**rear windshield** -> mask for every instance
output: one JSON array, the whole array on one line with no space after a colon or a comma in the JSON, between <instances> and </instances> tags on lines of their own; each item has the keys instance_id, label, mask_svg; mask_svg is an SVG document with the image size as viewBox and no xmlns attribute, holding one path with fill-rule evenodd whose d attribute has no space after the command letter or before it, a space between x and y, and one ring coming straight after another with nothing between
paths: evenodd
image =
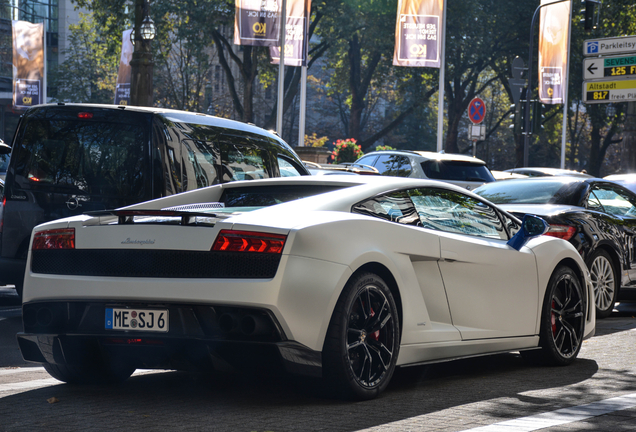
<instances>
[{"instance_id":1,"label":"rear windshield","mask_svg":"<svg viewBox=\"0 0 636 432\"><path fill-rule=\"evenodd\" d=\"M575 193L581 186L579 182L572 182L554 181L548 180L544 181L512 180L507 180L484 185L474 190L474 192L494 203L499 204L559 204L572 205L574 200Z\"/></svg>"},{"instance_id":2,"label":"rear windshield","mask_svg":"<svg viewBox=\"0 0 636 432\"><path fill-rule=\"evenodd\" d=\"M279 186L264 186L233 188L226 188L221 198L221 202L227 207L261 207L279 204L340 189L349 186L333 185L283 185Z\"/></svg>"},{"instance_id":3,"label":"rear windshield","mask_svg":"<svg viewBox=\"0 0 636 432\"><path fill-rule=\"evenodd\" d=\"M147 144L148 140L146 128L141 124L129 124L99 121L43 119L30 119L24 130L16 168L16 180L22 189L41 188L56 190L61 192L124 197L141 197L144 192L144 166L147 155Z\"/></svg>"},{"instance_id":4,"label":"rear windshield","mask_svg":"<svg viewBox=\"0 0 636 432\"><path fill-rule=\"evenodd\" d=\"M428 160L421 163L426 176L431 179L461 181L492 182L496 180L485 165L464 161L438 160Z\"/></svg>"}]
</instances>

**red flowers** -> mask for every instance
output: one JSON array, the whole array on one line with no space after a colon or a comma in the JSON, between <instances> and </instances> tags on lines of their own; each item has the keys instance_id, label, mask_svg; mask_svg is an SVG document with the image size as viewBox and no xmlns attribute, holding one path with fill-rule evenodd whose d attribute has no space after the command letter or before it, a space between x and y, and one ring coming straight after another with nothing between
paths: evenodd
<instances>
[{"instance_id":1,"label":"red flowers","mask_svg":"<svg viewBox=\"0 0 636 432\"><path fill-rule=\"evenodd\" d=\"M334 143L336 148L332 151L331 159L333 163L337 164L345 162L354 162L365 154L361 151L361 146L357 144L356 140L352 138L342 140L338 140Z\"/></svg>"}]
</instances>

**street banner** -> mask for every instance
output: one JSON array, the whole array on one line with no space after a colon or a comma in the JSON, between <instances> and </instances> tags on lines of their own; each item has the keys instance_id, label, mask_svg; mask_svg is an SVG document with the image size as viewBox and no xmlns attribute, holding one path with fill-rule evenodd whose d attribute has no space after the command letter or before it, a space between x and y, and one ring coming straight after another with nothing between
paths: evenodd
<instances>
[{"instance_id":1,"label":"street banner","mask_svg":"<svg viewBox=\"0 0 636 432\"><path fill-rule=\"evenodd\" d=\"M539 96L542 103L547 104L563 104L566 90L567 90L567 75L569 40L569 34L571 2L561 2L541 8L539 39ZM551 3L555 0L541 0L542 5Z\"/></svg>"},{"instance_id":2,"label":"street banner","mask_svg":"<svg viewBox=\"0 0 636 432\"><path fill-rule=\"evenodd\" d=\"M396 37L393 62L394 66L425 67L440 68L441 43L443 31L443 16L444 0L399 0L398 4L396 28Z\"/></svg>"},{"instance_id":3,"label":"street banner","mask_svg":"<svg viewBox=\"0 0 636 432\"><path fill-rule=\"evenodd\" d=\"M284 61L286 66L307 66L307 60L309 19L311 12L311 0L287 0L286 5L287 12L285 30L286 35L285 40L285 52ZM280 46L272 46L270 49L270 55L272 59L272 64L279 64L280 60Z\"/></svg>"},{"instance_id":4,"label":"street banner","mask_svg":"<svg viewBox=\"0 0 636 432\"><path fill-rule=\"evenodd\" d=\"M44 27L43 23L34 24L29 22L12 20L13 46L13 104L15 108L25 109L38 104L44 103L45 85L45 76Z\"/></svg>"},{"instance_id":5,"label":"street banner","mask_svg":"<svg viewBox=\"0 0 636 432\"><path fill-rule=\"evenodd\" d=\"M236 0L235 7L236 7L234 31L234 44L239 45L262 46L276 46L279 44L280 30L280 18L282 3L276 0Z\"/></svg>"},{"instance_id":6,"label":"street banner","mask_svg":"<svg viewBox=\"0 0 636 432\"><path fill-rule=\"evenodd\" d=\"M131 74L132 71L130 63L134 49L131 39L132 29L124 30L122 37L122 48L117 80L116 84L115 99L114 103L117 105L128 105L130 102Z\"/></svg>"}]
</instances>

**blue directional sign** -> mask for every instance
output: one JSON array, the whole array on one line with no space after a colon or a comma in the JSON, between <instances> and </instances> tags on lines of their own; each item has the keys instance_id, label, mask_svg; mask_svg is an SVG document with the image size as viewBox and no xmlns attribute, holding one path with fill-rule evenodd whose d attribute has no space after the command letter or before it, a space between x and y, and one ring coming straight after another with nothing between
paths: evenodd
<instances>
[{"instance_id":1,"label":"blue directional sign","mask_svg":"<svg viewBox=\"0 0 636 432\"><path fill-rule=\"evenodd\" d=\"M472 123L477 124L481 123L484 119L486 114L486 106L484 102L481 98L477 97L470 101L468 109L468 116Z\"/></svg>"}]
</instances>

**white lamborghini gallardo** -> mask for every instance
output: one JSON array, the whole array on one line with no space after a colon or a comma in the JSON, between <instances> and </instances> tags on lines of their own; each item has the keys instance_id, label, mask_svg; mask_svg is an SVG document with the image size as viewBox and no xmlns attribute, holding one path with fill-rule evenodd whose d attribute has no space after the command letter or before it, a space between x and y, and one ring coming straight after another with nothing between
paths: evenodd
<instances>
[{"instance_id":1,"label":"white lamborghini gallardo","mask_svg":"<svg viewBox=\"0 0 636 432\"><path fill-rule=\"evenodd\" d=\"M98 382L127 379L136 368L191 369L264 361L269 356L281 362L290 373L322 376L337 394L359 399L375 398L387 385L396 367L517 350L527 359L550 364L568 364L577 357L583 340L595 332L595 308L587 267L570 243L546 235L546 222L530 215L522 222L471 192L445 183L417 179L356 176L320 176L227 183L119 209L92 213L39 225L33 230L23 293L24 332L17 335L25 360L43 363L50 375L69 383Z\"/></svg>"}]
</instances>

